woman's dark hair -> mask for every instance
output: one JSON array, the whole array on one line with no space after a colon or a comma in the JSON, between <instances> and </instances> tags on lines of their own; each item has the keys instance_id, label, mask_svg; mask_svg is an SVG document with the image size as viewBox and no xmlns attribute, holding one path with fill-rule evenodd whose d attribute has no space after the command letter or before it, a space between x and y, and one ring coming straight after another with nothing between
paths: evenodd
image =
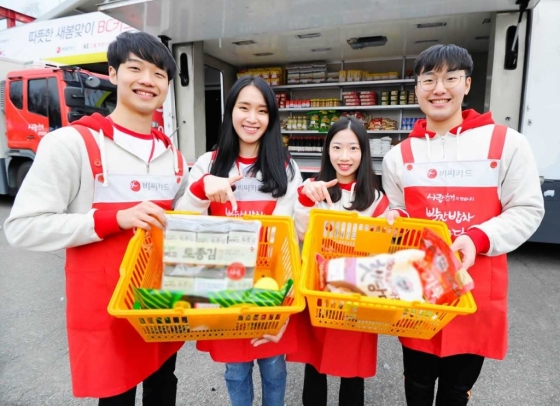
<instances>
[{"instance_id":1,"label":"woman's dark hair","mask_svg":"<svg viewBox=\"0 0 560 406\"><path fill-rule=\"evenodd\" d=\"M472 58L466 49L452 44L437 44L421 52L416 59L414 65L414 72L416 77L422 73L433 71L440 71L446 68L450 71L465 70L466 76L471 76L474 66Z\"/></svg>"},{"instance_id":2,"label":"woman's dark hair","mask_svg":"<svg viewBox=\"0 0 560 406\"><path fill-rule=\"evenodd\" d=\"M353 117L342 117L333 124L327 133L323 148L320 171L314 179L327 182L337 178L337 173L331 162L329 152L330 145L334 136L339 132L346 129L350 129L356 136L358 140L361 152L361 161L356 173L355 198L351 205L344 209L351 210L364 211L373 204L379 195L379 180L373 169L370 150L368 134L362 122ZM337 202L341 199L342 193L338 184L328 189L332 201Z\"/></svg>"},{"instance_id":3,"label":"woman's dark hair","mask_svg":"<svg viewBox=\"0 0 560 406\"><path fill-rule=\"evenodd\" d=\"M109 45L107 55L108 65L112 67L118 72L120 65L128 61L131 53L136 55L140 58L157 66L158 68L166 71L169 82L173 79L177 70L177 66L169 49L154 36L144 32L132 32L128 31L118 35Z\"/></svg>"},{"instance_id":4,"label":"woman's dark hair","mask_svg":"<svg viewBox=\"0 0 560 406\"><path fill-rule=\"evenodd\" d=\"M229 177L229 172L234 165L239 155L239 138L233 127L232 114L241 90L250 85L255 86L263 96L266 104L269 120L267 128L259 141L257 160L249 170L249 174L254 176L260 171L262 175L262 185L259 190L264 193L270 193L275 199L286 195L288 184L288 175L286 169L290 172L290 181L295 177L295 171L290 156L282 140L278 108L275 95L272 89L262 78L250 76L241 78L235 82L227 96L220 137L217 146L216 154L210 169L210 174L221 177Z\"/></svg>"}]
</instances>

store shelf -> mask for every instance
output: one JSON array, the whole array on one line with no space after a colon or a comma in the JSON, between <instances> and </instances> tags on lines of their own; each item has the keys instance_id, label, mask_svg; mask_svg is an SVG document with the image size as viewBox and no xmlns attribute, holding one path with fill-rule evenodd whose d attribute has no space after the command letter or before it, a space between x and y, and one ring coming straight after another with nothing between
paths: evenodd
<instances>
[{"instance_id":1,"label":"store shelf","mask_svg":"<svg viewBox=\"0 0 560 406\"><path fill-rule=\"evenodd\" d=\"M302 157L317 158L317 159L321 158L322 154L321 153L295 152L290 152L291 156L294 157ZM384 155L385 154L372 154L372 159L383 159Z\"/></svg>"},{"instance_id":2,"label":"store shelf","mask_svg":"<svg viewBox=\"0 0 560 406\"><path fill-rule=\"evenodd\" d=\"M401 134L410 133L412 130L368 130L367 133L370 134L388 135L391 134ZM323 132L308 130L282 130L281 133L284 134L301 134L326 135L328 132Z\"/></svg>"},{"instance_id":3,"label":"store shelf","mask_svg":"<svg viewBox=\"0 0 560 406\"><path fill-rule=\"evenodd\" d=\"M369 110L390 110L413 109L418 109L421 107L417 104L410 104L408 105L386 105L364 106L348 106L326 107L320 107L298 108L280 108L279 111L282 112L296 112L333 110L342 111Z\"/></svg>"},{"instance_id":4,"label":"store shelf","mask_svg":"<svg viewBox=\"0 0 560 406\"><path fill-rule=\"evenodd\" d=\"M288 90L311 89L323 89L327 88L348 87L361 87L382 86L393 85L414 84L416 80L412 79L396 79L394 80L366 81L352 82L339 82L321 83L299 84L293 84L277 86L272 86L273 90Z\"/></svg>"},{"instance_id":5,"label":"store shelf","mask_svg":"<svg viewBox=\"0 0 560 406\"><path fill-rule=\"evenodd\" d=\"M320 168L320 158L316 157L300 156L294 156L294 153L291 154L298 165L301 172L304 173L311 174L319 172ZM372 159L372 166L374 171L377 175L381 175L382 169L382 164L381 159Z\"/></svg>"}]
</instances>

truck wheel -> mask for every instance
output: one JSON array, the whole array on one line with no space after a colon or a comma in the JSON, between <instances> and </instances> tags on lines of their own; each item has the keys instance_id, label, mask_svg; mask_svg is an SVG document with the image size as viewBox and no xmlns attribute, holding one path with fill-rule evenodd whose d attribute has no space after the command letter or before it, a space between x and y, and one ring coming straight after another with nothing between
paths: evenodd
<instances>
[{"instance_id":1,"label":"truck wheel","mask_svg":"<svg viewBox=\"0 0 560 406\"><path fill-rule=\"evenodd\" d=\"M20 188L32 164L32 161L24 161L19 167L17 171L16 178L16 187L18 191Z\"/></svg>"}]
</instances>

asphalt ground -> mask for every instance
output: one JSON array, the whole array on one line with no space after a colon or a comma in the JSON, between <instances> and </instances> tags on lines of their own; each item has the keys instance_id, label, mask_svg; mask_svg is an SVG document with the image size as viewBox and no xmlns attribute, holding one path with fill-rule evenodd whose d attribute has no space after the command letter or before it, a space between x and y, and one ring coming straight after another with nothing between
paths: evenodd
<instances>
[{"instance_id":1,"label":"asphalt ground","mask_svg":"<svg viewBox=\"0 0 560 406\"><path fill-rule=\"evenodd\" d=\"M0 406L73 405L93 406L98 404L94 399L77 399L72 397L65 326L64 252L38 253L12 248L7 244L3 231L0 231ZM557 311L560 306L560 246L528 243L510 255L510 324L509 351L505 361L486 361L481 375L473 391L473 397L469 405L480 406L551 406L560 404L560 319ZM196 350L193 343L186 343L179 354L176 372L179 382L177 405L229 405L223 377L224 366L212 362L207 355ZM385 406L404 405L400 345L395 337L382 336L379 343L378 370L376 377L366 380L366 405ZM289 363L286 405L301 405L303 365ZM0 196L0 225L7 218L13 199ZM337 405L338 382L337 378L329 378L329 405ZM260 405L260 386L257 366L254 371L256 399L254 405ZM141 405L139 388L137 395L137 405Z\"/></svg>"}]
</instances>

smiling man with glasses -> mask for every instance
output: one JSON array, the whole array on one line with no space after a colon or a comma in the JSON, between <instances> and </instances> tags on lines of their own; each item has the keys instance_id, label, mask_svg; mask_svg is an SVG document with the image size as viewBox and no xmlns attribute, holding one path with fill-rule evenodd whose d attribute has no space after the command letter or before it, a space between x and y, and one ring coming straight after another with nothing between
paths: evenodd
<instances>
[{"instance_id":1,"label":"smiling man with glasses","mask_svg":"<svg viewBox=\"0 0 560 406\"><path fill-rule=\"evenodd\" d=\"M417 121L409 137L386 155L383 162L383 186L392 207L386 218L390 224L399 216L445 221L452 235L452 249L461 255L463 265L474 279L475 285L473 293L478 308L475 314L456 318L431 340L402 338L406 398L408 406L432 406L434 399L435 381L439 380L435 406L466 406L472 388L479 376L485 357L502 360L507 353L507 296L508 276L506 255L526 241L537 229L544 214L543 199L535 160L526 138L515 130L494 123L490 112L480 114L473 110L461 111L462 101L471 89L472 58L465 49L452 45L436 45L422 52L415 61L414 69L417 80L415 91L426 119Z\"/></svg>"}]
</instances>

